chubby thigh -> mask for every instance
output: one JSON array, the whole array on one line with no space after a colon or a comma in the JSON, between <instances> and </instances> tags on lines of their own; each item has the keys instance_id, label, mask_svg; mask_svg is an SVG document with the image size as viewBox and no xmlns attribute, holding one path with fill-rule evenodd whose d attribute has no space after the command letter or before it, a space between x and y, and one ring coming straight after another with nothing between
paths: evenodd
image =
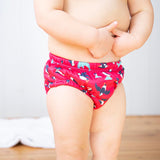
<instances>
[{"instance_id":1,"label":"chubby thigh","mask_svg":"<svg viewBox=\"0 0 160 160\"><path fill-rule=\"evenodd\" d=\"M124 87L123 83L119 83L121 84L118 84L116 89L115 89L113 94L109 99L103 106L98 109L93 111L92 120L90 130L90 143L94 158L92 159L95 160L103 158L101 159L111 159L111 160L116 158L118 154L121 140L122 133L124 125L126 114L126 96Z\"/></svg>"},{"instance_id":2,"label":"chubby thigh","mask_svg":"<svg viewBox=\"0 0 160 160\"><path fill-rule=\"evenodd\" d=\"M61 86L54 87L49 90L47 94L47 107L50 118L52 123L54 135L56 150L56 154L59 160L60 159L66 158L70 159L72 157L78 159L85 159L88 157L89 145L89 131L92 117L93 109L93 102L91 98L81 91L74 87L65 85L59 85Z\"/></svg>"}]
</instances>

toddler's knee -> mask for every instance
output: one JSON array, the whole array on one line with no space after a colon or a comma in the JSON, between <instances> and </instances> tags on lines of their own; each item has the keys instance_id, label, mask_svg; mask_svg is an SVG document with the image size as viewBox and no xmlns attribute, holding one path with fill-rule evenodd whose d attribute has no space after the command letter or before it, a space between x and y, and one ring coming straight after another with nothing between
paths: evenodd
<instances>
[{"instance_id":1,"label":"toddler's knee","mask_svg":"<svg viewBox=\"0 0 160 160\"><path fill-rule=\"evenodd\" d=\"M111 160L115 160L117 158L119 151L119 146L117 145L113 145L108 152L106 156Z\"/></svg>"},{"instance_id":2,"label":"toddler's knee","mask_svg":"<svg viewBox=\"0 0 160 160\"><path fill-rule=\"evenodd\" d=\"M73 160L71 159L76 160L74 159L79 160L85 160L85 159L88 155L88 147L87 149L85 145L79 145L71 144L69 145L62 145L58 147L56 147L56 153L57 159L66 160Z\"/></svg>"},{"instance_id":3,"label":"toddler's knee","mask_svg":"<svg viewBox=\"0 0 160 160\"><path fill-rule=\"evenodd\" d=\"M110 149L104 152L102 152L98 154L93 154L93 160L97 160L101 159L102 160L116 160L118 156L119 150L116 148L110 148Z\"/></svg>"},{"instance_id":4,"label":"toddler's knee","mask_svg":"<svg viewBox=\"0 0 160 160\"><path fill-rule=\"evenodd\" d=\"M106 159L111 160L116 160L118 156L120 145L120 140L118 139L112 139L112 141L108 142L104 142L106 143L101 145L103 146L97 151L95 152L97 153L93 153L93 158L94 156L93 160L103 159L106 160Z\"/></svg>"},{"instance_id":5,"label":"toddler's knee","mask_svg":"<svg viewBox=\"0 0 160 160\"><path fill-rule=\"evenodd\" d=\"M111 143L110 144L107 148L108 148L108 151L106 155L108 158L109 156L111 160L113 159L113 160L117 158L119 152L120 144L120 139L122 138L119 137L117 138L113 138Z\"/></svg>"}]
</instances>

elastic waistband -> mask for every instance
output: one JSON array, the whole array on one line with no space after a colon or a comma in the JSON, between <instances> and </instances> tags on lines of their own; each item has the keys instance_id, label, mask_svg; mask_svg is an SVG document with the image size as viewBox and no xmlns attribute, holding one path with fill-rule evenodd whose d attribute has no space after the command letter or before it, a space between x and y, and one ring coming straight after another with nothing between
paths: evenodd
<instances>
[{"instance_id":1,"label":"elastic waistband","mask_svg":"<svg viewBox=\"0 0 160 160\"><path fill-rule=\"evenodd\" d=\"M93 70L98 69L98 70L103 69L108 70L112 69L112 71L115 70L124 68L121 63L121 60L110 62L97 62L99 63L92 62L76 61L77 60L66 59L66 58L55 55L53 53L49 52L49 58L50 64L59 64L63 65L67 67L72 67L78 69L78 68L80 69L84 69L88 70L95 69Z\"/></svg>"}]
</instances>

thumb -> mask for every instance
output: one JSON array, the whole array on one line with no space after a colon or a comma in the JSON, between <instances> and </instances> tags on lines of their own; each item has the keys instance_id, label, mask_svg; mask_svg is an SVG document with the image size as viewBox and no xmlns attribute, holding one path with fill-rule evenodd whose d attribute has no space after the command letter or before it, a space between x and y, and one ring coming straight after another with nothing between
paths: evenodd
<instances>
[{"instance_id":1,"label":"thumb","mask_svg":"<svg viewBox=\"0 0 160 160\"><path fill-rule=\"evenodd\" d=\"M110 32L117 27L118 22L116 21L115 21L111 23L105 27L109 32L110 30Z\"/></svg>"}]
</instances>

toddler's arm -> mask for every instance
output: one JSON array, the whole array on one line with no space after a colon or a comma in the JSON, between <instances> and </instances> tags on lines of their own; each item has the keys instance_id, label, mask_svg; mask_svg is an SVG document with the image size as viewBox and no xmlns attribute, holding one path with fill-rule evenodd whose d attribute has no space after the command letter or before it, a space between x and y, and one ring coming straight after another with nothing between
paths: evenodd
<instances>
[{"instance_id":1,"label":"toddler's arm","mask_svg":"<svg viewBox=\"0 0 160 160\"><path fill-rule=\"evenodd\" d=\"M154 16L152 4L151 4L150 0L128 0L128 6L130 11L131 17L131 21L129 29L129 33L130 33L135 36L139 45L137 46L138 48L142 46L148 38L152 30L154 20Z\"/></svg>"},{"instance_id":2,"label":"toddler's arm","mask_svg":"<svg viewBox=\"0 0 160 160\"><path fill-rule=\"evenodd\" d=\"M116 35L112 50L115 55L121 58L122 57L135 50L136 49L140 48L146 41L148 38L152 30L154 18L153 8L151 3L150 0L128 0L128 6L130 11L131 17L131 22L129 28L129 32L124 32L118 29L116 29L112 30L112 33Z\"/></svg>"},{"instance_id":3,"label":"toddler's arm","mask_svg":"<svg viewBox=\"0 0 160 160\"><path fill-rule=\"evenodd\" d=\"M34 6L37 24L42 28L45 32L61 41L72 44L83 46L87 48L91 46L96 43L97 36L98 32L97 29L89 25L82 23L75 18L63 11L63 8L64 0L34 0Z\"/></svg>"},{"instance_id":4,"label":"toddler's arm","mask_svg":"<svg viewBox=\"0 0 160 160\"><path fill-rule=\"evenodd\" d=\"M117 27L117 23L114 22L114 21L107 25L103 27L99 28L93 27L85 23L83 23L72 16L63 11L64 0L34 0L34 6L37 24L47 33L51 36L54 37L60 41L61 41L75 45L78 45L87 48L88 50L94 58L100 58L104 56L111 50L114 40L112 36L111 31Z\"/></svg>"}]
</instances>

